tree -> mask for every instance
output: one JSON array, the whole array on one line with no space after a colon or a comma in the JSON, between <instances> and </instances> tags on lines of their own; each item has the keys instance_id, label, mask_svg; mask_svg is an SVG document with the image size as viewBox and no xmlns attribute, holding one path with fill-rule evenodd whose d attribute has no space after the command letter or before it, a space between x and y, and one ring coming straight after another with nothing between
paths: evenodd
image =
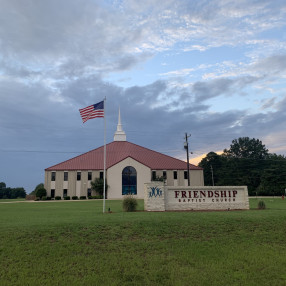
<instances>
[{"instance_id":1,"label":"tree","mask_svg":"<svg viewBox=\"0 0 286 286\"><path fill-rule=\"evenodd\" d=\"M42 199L42 197L47 195L47 192L45 188L41 187L39 188L38 188L35 194L36 196L37 197L41 199Z\"/></svg>"},{"instance_id":2,"label":"tree","mask_svg":"<svg viewBox=\"0 0 286 286\"><path fill-rule=\"evenodd\" d=\"M236 160L233 164L233 168L229 168L228 172L232 174L233 178L233 182L238 185L248 185L248 190L250 195L254 195L261 183L262 175L263 171L267 164L266 160L270 155L267 148L261 143L263 142L258 139L246 137L242 137L233 140L231 145L229 149L225 149L222 155L230 160Z\"/></svg>"},{"instance_id":3,"label":"tree","mask_svg":"<svg viewBox=\"0 0 286 286\"><path fill-rule=\"evenodd\" d=\"M9 199L24 198L26 197L26 193L25 189L21 187L17 188L7 188L5 183L4 182L0 182L0 199Z\"/></svg>"},{"instance_id":4,"label":"tree","mask_svg":"<svg viewBox=\"0 0 286 286\"><path fill-rule=\"evenodd\" d=\"M9 188L5 188L7 187L0 189L0 199L10 199L10 197L11 189Z\"/></svg>"},{"instance_id":5,"label":"tree","mask_svg":"<svg viewBox=\"0 0 286 286\"><path fill-rule=\"evenodd\" d=\"M259 159L263 159L267 158L268 154L268 149L266 149L265 145L263 145L261 141L255 138L251 139L248 137L241 137L233 140L231 145L229 149L224 149L224 151L223 155L227 157L240 158Z\"/></svg>"},{"instance_id":6,"label":"tree","mask_svg":"<svg viewBox=\"0 0 286 286\"><path fill-rule=\"evenodd\" d=\"M4 182L0 182L0 190L5 189L6 188L6 184Z\"/></svg>"},{"instance_id":7,"label":"tree","mask_svg":"<svg viewBox=\"0 0 286 286\"><path fill-rule=\"evenodd\" d=\"M249 137L244 137L233 140L229 149L225 149L223 154L219 155L213 152L208 153L207 155L198 165L204 169L205 185L212 185L212 177L211 168L213 168L214 183L221 186L232 185L244 185L248 186L249 195L253 195L257 194L264 195L279 195L284 194L286 185L286 179L285 175L286 171L286 160L285 156L268 153L268 151L259 139L249 139Z\"/></svg>"},{"instance_id":8,"label":"tree","mask_svg":"<svg viewBox=\"0 0 286 286\"><path fill-rule=\"evenodd\" d=\"M93 190L100 195L103 196L104 180L100 178L95 178L94 181L91 181L91 189ZM107 194L108 185L105 182L105 194Z\"/></svg>"},{"instance_id":9,"label":"tree","mask_svg":"<svg viewBox=\"0 0 286 286\"><path fill-rule=\"evenodd\" d=\"M221 156L214 152L210 152L205 156L207 157L203 158L199 164L199 168L200 167L204 169L204 181L205 185L209 186L216 185L218 184L219 179L220 175L219 174L222 170L221 168L223 164L223 159Z\"/></svg>"},{"instance_id":10,"label":"tree","mask_svg":"<svg viewBox=\"0 0 286 286\"><path fill-rule=\"evenodd\" d=\"M18 188L12 188L10 194L10 198L12 199L21 198L25 198L26 196L26 190L25 192L24 188L20 187Z\"/></svg>"},{"instance_id":11,"label":"tree","mask_svg":"<svg viewBox=\"0 0 286 286\"><path fill-rule=\"evenodd\" d=\"M6 184L4 182L0 182L0 199L4 199L8 198L7 195Z\"/></svg>"},{"instance_id":12,"label":"tree","mask_svg":"<svg viewBox=\"0 0 286 286\"><path fill-rule=\"evenodd\" d=\"M36 195L37 190L41 188L44 188L44 184L43 183L39 183L41 184L38 184L35 188L30 194L31 195Z\"/></svg>"},{"instance_id":13,"label":"tree","mask_svg":"<svg viewBox=\"0 0 286 286\"><path fill-rule=\"evenodd\" d=\"M268 160L266 160L267 164L265 164L265 168L263 169L261 178L261 182L257 190L258 194L261 195L274 195L279 196L285 193L286 183L286 176L285 178L286 170L286 159L283 155L270 154Z\"/></svg>"}]
</instances>

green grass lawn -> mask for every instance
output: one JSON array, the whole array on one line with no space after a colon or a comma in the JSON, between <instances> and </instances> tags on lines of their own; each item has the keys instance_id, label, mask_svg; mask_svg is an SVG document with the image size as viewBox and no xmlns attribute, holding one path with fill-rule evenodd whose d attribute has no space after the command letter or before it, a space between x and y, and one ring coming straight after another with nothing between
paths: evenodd
<instances>
[{"instance_id":1,"label":"green grass lawn","mask_svg":"<svg viewBox=\"0 0 286 286\"><path fill-rule=\"evenodd\" d=\"M15 199L0 199L0 203L10 202L25 201L25 198L19 198Z\"/></svg>"},{"instance_id":2,"label":"green grass lawn","mask_svg":"<svg viewBox=\"0 0 286 286\"><path fill-rule=\"evenodd\" d=\"M250 199L251 211L193 212L144 212L128 213L122 212L122 201L107 201L105 206L111 208L112 213L102 214L102 201L89 201L13 203L0 203L0 285L150 285L286 285L286 273L284 269L286 264L286 200L276 199L264 199L267 210L256 210L258 199ZM143 201L140 201L139 209L143 211Z\"/></svg>"}]
</instances>

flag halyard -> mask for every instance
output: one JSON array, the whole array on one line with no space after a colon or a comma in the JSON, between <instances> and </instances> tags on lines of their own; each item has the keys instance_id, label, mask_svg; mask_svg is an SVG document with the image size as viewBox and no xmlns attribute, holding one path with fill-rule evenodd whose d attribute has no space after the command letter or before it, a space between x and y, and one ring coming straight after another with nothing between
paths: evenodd
<instances>
[{"instance_id":1,"label":"flag halyard","mask_svg":"<svg viewBox=\"0 0 286 286\"><path fill-rule=\"evenodd\" d=\"M104 100L93 105L91 105L87 107L80 109L79 110L81 117L83 121L84 124L87 120L95 118L104 118Z\"/></svg>"}]
</instances>

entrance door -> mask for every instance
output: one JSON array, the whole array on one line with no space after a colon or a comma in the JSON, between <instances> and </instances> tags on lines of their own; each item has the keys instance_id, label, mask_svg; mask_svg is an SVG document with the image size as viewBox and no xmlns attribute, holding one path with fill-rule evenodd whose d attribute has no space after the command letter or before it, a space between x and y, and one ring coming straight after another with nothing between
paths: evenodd
<instances>
[{"instance_id":1,"label":"entrance door","mask_svg":"<svg viewBox=\"0 0 286 286\"><path fill-rule=\"evenodd\" d=\"M122 195L126 195L130 194L135 195L137 194L137 173L135 168L131 166L128 166L124 168L122 172Z\"/></svg>"}]
</instances>

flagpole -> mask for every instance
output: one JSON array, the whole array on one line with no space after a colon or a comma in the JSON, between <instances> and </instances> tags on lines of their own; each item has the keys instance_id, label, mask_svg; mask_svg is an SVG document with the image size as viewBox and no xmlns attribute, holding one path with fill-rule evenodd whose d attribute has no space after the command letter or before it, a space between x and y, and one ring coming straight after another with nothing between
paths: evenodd
<instances>
[{"instance_id":1,"label":"flagpole","mask_svg":"<svg viewBox=\"0 0 286 286\"><path fill-rule=\"evenodd\" d=\"M106 96L104 99L104 172L103 181L104 179L103 186L103 213L105 213L105 202L106 196L105 192L106 186L106 113L105 109L106 103Z\"/></svg>"}]
</instances>

